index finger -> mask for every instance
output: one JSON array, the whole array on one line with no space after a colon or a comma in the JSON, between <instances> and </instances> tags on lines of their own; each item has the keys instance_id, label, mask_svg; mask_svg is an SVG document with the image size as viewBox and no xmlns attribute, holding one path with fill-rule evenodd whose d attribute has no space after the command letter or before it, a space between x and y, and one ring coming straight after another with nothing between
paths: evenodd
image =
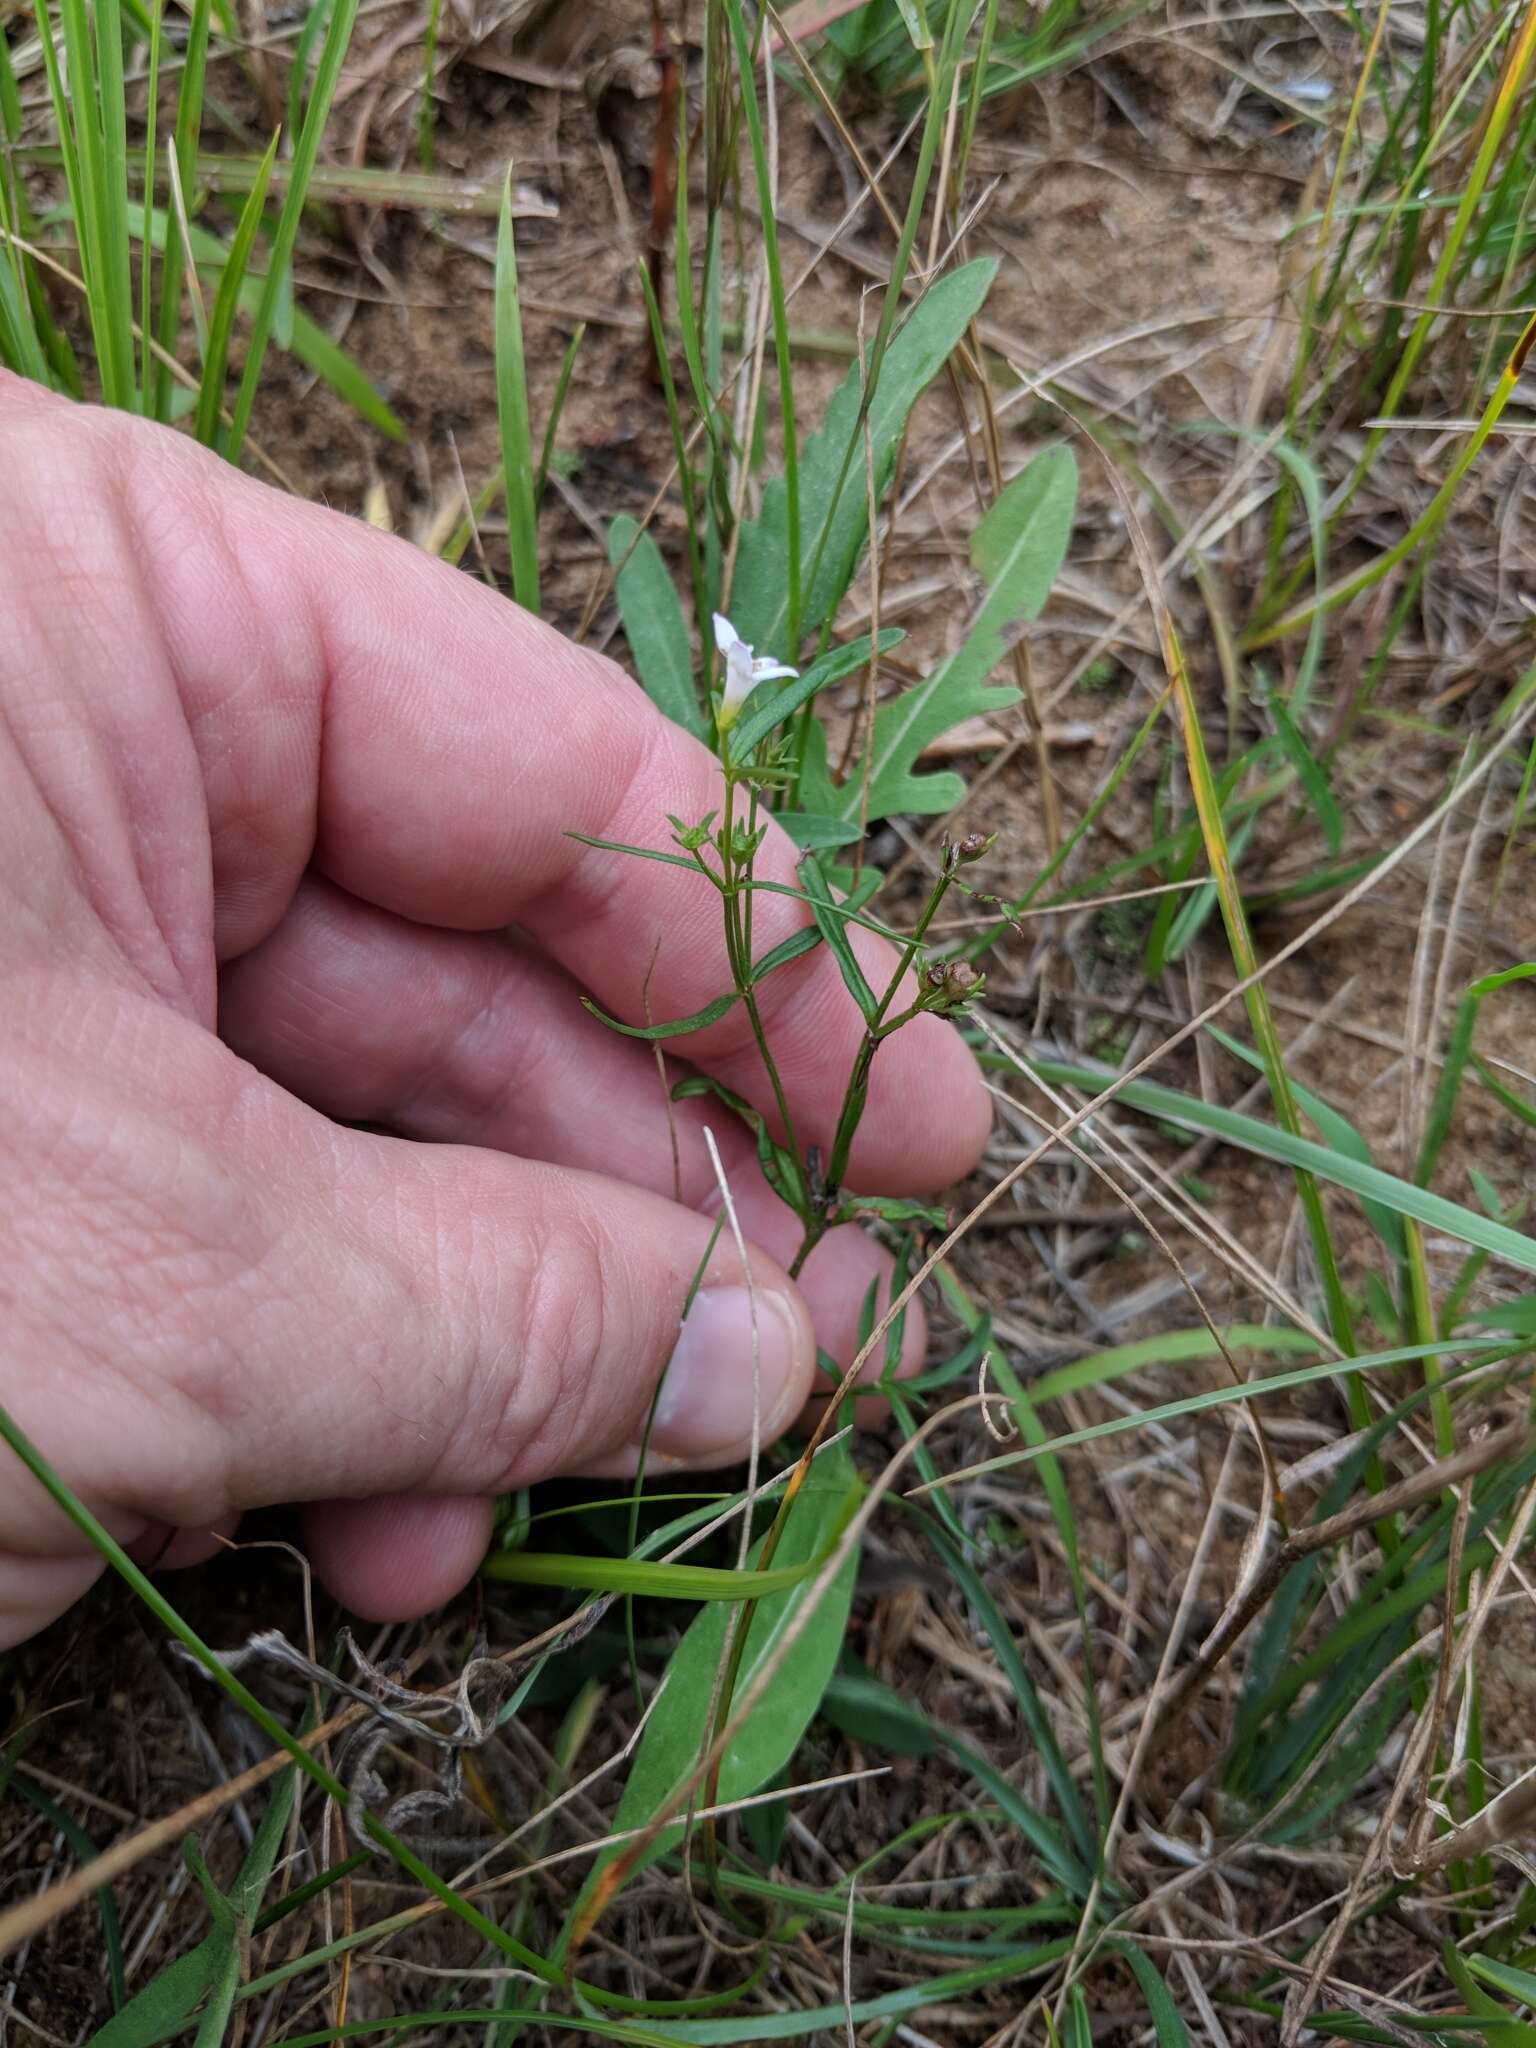
<instances>
[{"instance_id":1,"label":"index finger","mask_svg":"<svg viewBox=\"0 0 1536 2048\"><path fill-rule=\"evenodd\" d=\"M106 728L136 796L172 789L177 740L153 714L173 692L197 755L211 851L213 918L207 937L224 959L250 948L277 925L309 863L354 894L422 924L484 930L520 923L614 1014L632 1023L692 1014L730 987L716 890L677 868L584 847L572 835L668 847L667 813L692 821L722 806L720 767L706 748L658 714L627 675L416 548L242 477L188 440L123 416L79 409L8 380L1 391L16 532L43 536L76 602L66 617L47 599L49 563L25 562L10 594L28 650L72 685L95 732ZM853 1175L871 1189L939 1186L969 1169L984 1142L989 1115L974 1064L951 1026L925 1015L880 1049ZM761 984L763 1017L801 1143L828 1146L864 1027L833 962L821 947ZM672 1046L771 1113L774 1097L740 1004L717 1025ZM764 892L755 896L753 952L760 955L810 921L803 902ZM794 885L796 849L773 824L756 862L762 879ZM869 979L883 989L895 957L877 936L855 935ZM59 506L70 507L67 541L59 540Z\"/></svg>"}]
</instances>

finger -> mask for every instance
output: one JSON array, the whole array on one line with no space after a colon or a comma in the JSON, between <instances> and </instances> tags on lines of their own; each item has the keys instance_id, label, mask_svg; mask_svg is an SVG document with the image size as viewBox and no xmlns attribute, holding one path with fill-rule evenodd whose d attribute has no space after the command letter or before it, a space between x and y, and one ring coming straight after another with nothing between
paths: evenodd
<instances>
[{"instance_id":1,"label":"finger","mask_svg":"<svg viewBox=\"0 0 1536 2048\"><path fill-rule=\"evenodd\" d=\"M221 1030L234 1048L307 1101L336 1117L389 1124L404 1135L487 1146L587 1171L600 1171L715 1214L720 1196L704 1130L713 1129L744 1233L785 1266L794 1261L803 1233L799 1220L763 1180L751 1138L731 1111L716 1100L667 1101L651 1049L613 1032L582 1010L573 984L545 960L500 936L457 934L415 926L311 877L272 936L223 972L220 988ZM883 1296L891 1260L862 1231L840 1228L824 1239L800 1276L821 1345L842 1363L854 1355L864 1301L873 1284ZM922 1355L924 1331L920 1308L908 1320L905 1355L915 1365Z\"/></svg>"},{"instance_id":2,"label":"finger","mask_svg":"<svg viewBox=\"0 0 1536 2048\"><path fill-rule=\"evenodd\" d=\"M485 1497L397 1496L355 1501L329 1501L313 1505L304 1512L305 1549L314 1569L332 1594L354 1613L368 1620L410 1620L440 1608L473 1576L490 1545L493 1503Z\"/></svg>"},{"instance_id":3,"label":"finger","mask_svg":"<svg viewBox=\"0 0 1536 2048\"><path fill-rule=\"evenodd\" d=\"M224 958L248 949L276 926L311 860L350 892L420 923L490 930L518 920L614 1013L638 1022L654 955L651 1001L658 1016L690 1015L727 987L719 897L706 881L661 864L586 849L571 832L656 847L668 843L667 812L693 820L723 804L717 764L704 747L660 717L625 675L409 545L246 480L185 439L119 415L83 411L8 379L0 389L6 443L0 461L23 503L12 505L7 614L22 666L58 678L59 714L27 740L49 818L80 846L118 844L141 857L115 866L139 877L150 899L131 922L142 949L205 1005L213 943ZM988 1104L969 1055L949 1025L924 1015L883 1047L872 1074L863 1158L881 1188L945 1185L967 1170L985 1142ZM823 947L762 982L758 996L802 1147L828 1147L864 1025ZM768 1110L774 1099L742 1005L688 1044L688 1055ZM207 832L216 928L198 932L201 867L163 827L173 802ZM766 893L754 899L757 954L809 923L803 903ZM53 742L73 721L105 749L115 781L109 803L79 775L78 753ZM772 823L757 863L763 879L794 884L796 849ZM895 956L885 942L861 931L853 942L877 987L889 981ZM80 602L61 608L40 598L65 572Z\"/></svg>"}]
</instances>

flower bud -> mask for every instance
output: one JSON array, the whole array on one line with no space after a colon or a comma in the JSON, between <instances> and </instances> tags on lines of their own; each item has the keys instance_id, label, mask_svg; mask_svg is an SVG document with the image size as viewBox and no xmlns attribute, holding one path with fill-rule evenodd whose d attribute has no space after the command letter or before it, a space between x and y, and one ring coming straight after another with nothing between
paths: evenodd
<instances>
[{"instance_id":1,"label":"flower bud","mask_svg":"<svg viewBox=\"0 0 1536 2048\"><path fill-rule=\"evenodd\" d=\"M956 864L968 864L983 858L993 845L997 836L996 832L990 833L972 832L954 845L953 856Z\"/></svg>"}]
</instances>

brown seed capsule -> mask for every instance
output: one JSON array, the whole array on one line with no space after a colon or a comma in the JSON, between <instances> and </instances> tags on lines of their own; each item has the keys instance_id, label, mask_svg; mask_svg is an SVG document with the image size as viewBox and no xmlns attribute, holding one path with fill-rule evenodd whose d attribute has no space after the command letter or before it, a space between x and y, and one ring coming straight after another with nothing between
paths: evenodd
<instances>
[{"instance_id":1,"label":"brown seed capsule","mask_svg":"<svg viewBox=\"0 0 1536 2048\"><path fill-rule=\"evenodd\" d=\"M973 832L956 843L953 850L956 863L968 864L980 859L989 851L997 836L995 832L990 834Z\"/></svg>"}]
</instances>

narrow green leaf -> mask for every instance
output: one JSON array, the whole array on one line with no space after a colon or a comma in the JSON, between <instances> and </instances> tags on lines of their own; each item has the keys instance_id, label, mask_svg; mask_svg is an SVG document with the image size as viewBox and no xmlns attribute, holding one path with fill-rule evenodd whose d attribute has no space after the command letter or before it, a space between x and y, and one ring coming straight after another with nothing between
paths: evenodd
<instances>
[{"instance_id":1,"label":"narrow green leaf","mask_svg":"<svg viewBox=\"0 0 1536 2048\"><path fill-rule=\"evenodd\" d=\"M568 395L576 363L586 332L586 322L578 321L573 329L561 361L547 419L534 481L536 506L542 506L549 472L555 453L557 432Z\"/></svg>"},{"instance_id":2,"label":"narrow green leaf","mask_svg":"<svg viewBox=\"0 0 1536 2048\"><path fill-rule=\"evenodd\" d=\"M106 313L109 365L103 375L116 390L110 401L132 411L139 408L133 335L134 301L130 264L128 169L122 14L119 0L95 0L94 20L101 112L101 250L105 270L99 282L99 297Z\"/></svg>"},{"instance_id":3,"label":"narrow green leaf","mask_svg":"<svg viewBox=\"0 0 1536 2048\"><path fill-rule=\"evenodd\" d=\"M1466 1957L1467 1966L1473 1974L1484 1982L1536 2010L1536 1975L1522 1968L1481 1955L1473 1954Z\"/></svg>"},{"instance_id":4,"label":"narrow green leaf","mask_svg":"<svg viewBox=\"0 0 1536 2048\"><path fill-rule=\"evenodd\" d=\"M313 0L294 47L290 65L287 104L287 123L290 134L298 134L302 124L310 67L315 46L329 16L331 0Z\"/></svg>"},{"instance_id":5,"label":"narrow green leaf","mask_svg":"<svg viewBox=\"0 0 1536 2048\"><path fill-rule=\"evenodd\" d=\"M267 1807L236 1880L226 1895L214 1891L205 1871L198 1871L220 1923L194 1948L145 1985L91 2040L88 2048L148 2048L176 2033L205 1999L209 2000L197 2037L196 2048L213 2048L222 2039L240 1982L247 1945L269 1883L292 1808L298 1773L290 1766L275 1779ZM195 1853L195 1844L189 1837L188 1850Z\"/></svg>"},{"instance_id":6,"label":"narrow green leaf","mask_svg":"<svg viewBox=\"0 0 1536 2048\"><path fill-rule=\"evenodd\" d=\"M404 441L408 438L407 428L351 355L295 304L293 310L290 346L293 356L326 382L358 415L393 440ZM250 288L259 289L258 279L247 280Z\"/></svg>"},{"instance_id":7,"label":"narrow green leaf","mask_svg":"<svg viewBox=\"0 0 1536 2048\"><path fill-rule=\"evenodd\" d=\"M1065 2016L1061 2032L1062 2048L1093 2048L1093 2036L1092 2025L1085 1995L1081 1983L1073 1983L1069 1993Z\"/></svg>"},{"instance_id":8,"label":"narrow green leaf","mask_svg":"<svg viewBox=\"0 0 1536 2048\"><path fill-rule=\"evenodd\" d=\"M691 1016L656 1024L637 1026L624 1023L605 1012L590 998L581 997L582 1006L610 1028L625 1035L646 1040L661 1040L683 1035L706 1028L723 1018L739 998L733 991L719 997Z\"/></svg>"},{"instance_id":9,"label":"narrow green leaf","mask_svg":"<svg viewBox=\"0 0 1536 2048\"><path fill-rule=\"evenodd\" d=\"M1073 1950L1070 1935L1060 1939L928 1979L919 1980L845 2005L842 2001L797 2011L744 2015L739 2013L715 2020L687 2020L670 2023L665 2032L668 2040L698 2048L735 2048L738 2043L816 2038L844 2029L850 2009L855 2025L904 2017L930 2007L955 2006L989 1985L1037 1976Z\"/></svg>"},{"instance_id":10,"label":"narrow green leaf","mask_svg":"<svg viewBox=\"0 0 1536 2048\"><path fill-rule=\"evenodd\" d=\"M844 981L867 1024L873 1024L879 1009L879 1001L865 976L853 951L848 928L834 900L826 874L816 854L805 854L797 869L819 931L832 953Z\"/></svg>"},{"instance_id":11,"label":"narrow green leaf","mask_svg":"<svg viewBox=\"0 0 1536 2048\"><path fill-rule=\"evenodd\" d=\"M1452 1943L1448 1941L1442 1946L1442 1959L1447 1972L1470 2011L1485 2022L1484 2037L1489 2048L1536 2048L1536 2026L1521 2020L1491 1997L1478 1981L1468 1959L1460 1955Z\"/></svg>"},{"instance_id":12,"label":"narrow green leaf","mask_svg":"<svg viewBox=\"0 0 1536 2048\"><path fill-rule=\"evenodd\" d=\"M609 528L609 562L616 566L615 591L621 618L641 685L657 708L674 722L703 741L709 730L700 699L688 630L676 586L654 538L628 515L619 515Z\"/></svg>"},{"instance_id":13,"label":"narrow green leaf","mask_svg":"<svg viewBox=\"0 0 1536 2048\"><path fill-rule=\"evenodd\" d=\"M1511 984L1536 975L1536 964L1524 963L1485 977L1470 985L1459 1003L1429 1111L1415 1171L1415 1179L1425 1185L1432 1178L1449 1129L1465 1069L1470 1059L1479 1011L1485 998Z\"/></svg>"},{"instance_id":14,"label":"narrow green leaf","mask_svg":"<svg viewBox=\"0 0 1536 2048\"><path fill-rule=\"evenodd\" d=\"M808 927L773 948L753 965L750 978L754 986L779 968L803 956L821 943L821 932L814 927Z\"/></svg>"},{"instance_id":15,"label":"narrow green leaf","mask_svg":"<svg viewBox=\"0 0 1536 2048\"><path fill-rule=\"evenodd\" d=\"M835 1726L859 1740L876 1745L891 1754L916 1757L929 1757L939 1748L939 1739L931 1720L897 1691L861 1668L844 1667L832 1674L821 1703L820 1712Z\"/></svg>"},{"instance_id":16,"label":"narrow green leaf","mask_svg":"<svg viewBox=\"0 0 1536 2048\"><path fill-rule=\"evenodd\" d=\"M795 1156L775 1139L765 1117L746 1099L713 1077L706 1075L693 1075L679 1082L672 1090L673 1100L680 1101L710 1097L723 1101L747 1126L753 1133L760 1166L765 1179L774 1192L804 1220L808 1214L808 1193L802 1168Z\"/></svg>"}]
</instances>

